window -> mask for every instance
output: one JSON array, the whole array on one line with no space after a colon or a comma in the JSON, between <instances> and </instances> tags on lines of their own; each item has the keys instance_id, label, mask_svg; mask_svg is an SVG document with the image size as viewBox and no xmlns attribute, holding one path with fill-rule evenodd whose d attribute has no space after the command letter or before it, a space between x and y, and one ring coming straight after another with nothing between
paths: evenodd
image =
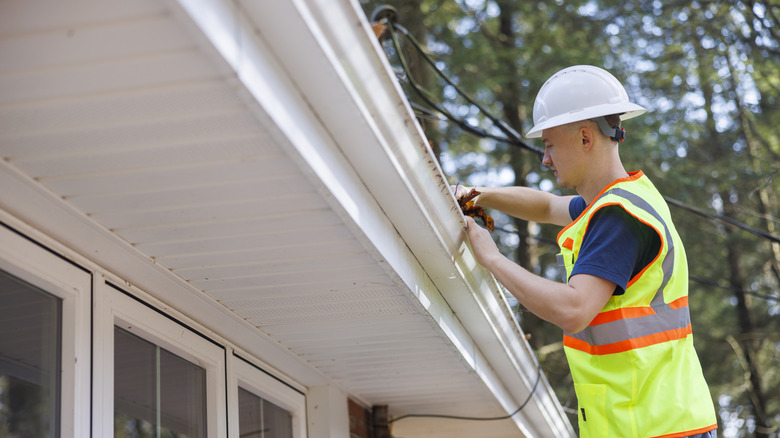
<instances>
[{"instance_id":1,"label":"window","mask_svg":"<svg viewBox=\"0 0 780 438\"><path fill-rule=\"evenodd\" d=\"M0 354L0 436L18 436L59 437L61 344L61 300L18 279L0 271Z\"/></svg>"},{"instance_id":2,"label":"window","mask_svg":"<svg viewBox=\"0 0 780 438\"><path fill-rule=\"evenodd\" d=\"M78 438L89 436L90 406L90 296L92 277L90 273L47 250L0 222L0 437L39 437Z\"/></svg>"},{"instance_id":3,"label":"window","mask_svg":"<svg viewBox=\"0 0 780 438\"><path fill-rule=\"evenodd\" d=\"M118 327L115 328L114 359L115 368L114 387L114 433L116 438L153 437L202 438L206 436L206 375L205 370L156 345Z\"/></svg>"},{"instance_id":4,"label":"window","mask_svg":"<svg viewBox=\"0 0 780 438\"><path fill-rule=\"evenodd\" d=\"M101 383L95 403L96 436L114 436L118 438L199 438L227 436L225 348L196 332L181 322L155 310L153 299L144 302L109 284L101 285L104 310L96 313L96 348L106 352L99 358L96 373Z\"/></svg>"},{"instance_id":5,"label":"window","mask_svg":"<svg viewBox=\"0 0 780 438\"><path fill-rule=\"evenodd\" d=\"M269 402L247 390L239 387L239 436L242 438L292 438L292 415L287 411Z\"/></svg>"},{"instance_id":6,"label":"window","mask_svg":"<svg viewBox=\"0 0 780 438\"><path fill-rule=\"evenodd\" d=\"M227 342L198 329L197 323L143 292L129 286L131 294L110 283L111 274L77 264L79 257L63 257L33 240L32 235L47 243L47 238L21 224L16 225L29 233L24 235L0 223L0 437L82 438L87 437L223 438L227 437L264 438L303 438L307 436L304 388L283 381L265 371L263 365L247 355L239 356ZM69 251L53 244L65 254Z\"/></svg>"},{"instance_id":7,"label":"window","mask_svg":"<svg viewBox=\"0 0 780 438\"><path fill-rule=\"evenodd\" d=\"M232 356L232 382L236 390L231 402L235 401L232 418L241 438L302 438L306 436L306 418L305 397L302 392L273 377L257 365L237 355Z\"/></svg>"}]
</instances>

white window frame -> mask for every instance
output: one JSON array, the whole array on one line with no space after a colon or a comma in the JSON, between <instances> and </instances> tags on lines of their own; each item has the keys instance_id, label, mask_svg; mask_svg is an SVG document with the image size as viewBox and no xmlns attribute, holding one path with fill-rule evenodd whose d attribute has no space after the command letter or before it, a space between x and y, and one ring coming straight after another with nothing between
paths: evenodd
<instances>
[{"instance_id":1,"label":"white window frame","mask_svg":"<svg viewBox=\"0 0 780 438\"><path fill-rule=\"evenodd\" d=\"M91 349L90 326L92 278L91 274L49 251L0 223L0 269L62 300L60 400L60 437L65 438L78 438L90 436L90 393Z\"/></svg>"},{"instance_id":2,"label":"white window frame","mask_svg":"<svg viewBox=\"0 0 780 438\"><path fill-rule=\"evenodd\" d=\"M296 390L264 371L261 366L242 356L231 354L230 359L229 392L228 409L230 413L230 424L231 436L239 437L239 413L238 388L240 387L289 412L292 417L292 438L307 438L306 399L304 394Z\"/></svg>"},{"instance_id":3,"label":"white window frame","mask_svg":"<svg viewBox=\"0 0 780 438\"><path fill-rule=\"evenodd\" d=\"M174 354L203 368L206 372L206 400L207 434L208 438L227 438L226 387L226 349L202 337L193 329L158 312L148 305L103 282L101 289L101 303L95 307L101 309L96 315L95 329L96 343L100 345L99 363L95 364L96 410L95 436L108 437L113 436L114 411L114 339L115 327L119 327L169 351Z\"/></svg>"}]
</instances>

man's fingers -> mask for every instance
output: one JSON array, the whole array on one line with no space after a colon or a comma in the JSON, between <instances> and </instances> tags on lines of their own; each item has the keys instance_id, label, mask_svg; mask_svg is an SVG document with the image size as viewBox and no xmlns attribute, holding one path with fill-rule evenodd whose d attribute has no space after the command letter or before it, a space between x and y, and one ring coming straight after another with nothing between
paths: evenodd
<instances>
[{"instance_id":1,"label":"man's fingers","mask_svg":"<svg viewBox=\"0 0 780 438\"><path fill-rule=\"evenodd\" d=\"M467 216L465 216L465 220L466 224L465 229L467 232L469 229L470 223L474 221L473 220L471 217Z\"/></svg>"},{"instance_id":2,"label":"man's fingers","mask_svg":"<svg viewBox=\"0 0 780 438\"><path fill-rule=\"evenodd\" d=\"M472 231L476 231L481 227L476 223L475 219L469 216L465 216L466 222L466 230L467 232Z\"/></svg>"},{"instance_id":3,"label":"man's fingers","mask_svg":"<svg viewBox=\"0 0 780 438\"><path fill-rule=\"evenodd\" d=\"M450 189L456 199L459 199L464 196L469 192L470 188L459 184L455 185L450 185Z\"/></svg>"}]
</instances>

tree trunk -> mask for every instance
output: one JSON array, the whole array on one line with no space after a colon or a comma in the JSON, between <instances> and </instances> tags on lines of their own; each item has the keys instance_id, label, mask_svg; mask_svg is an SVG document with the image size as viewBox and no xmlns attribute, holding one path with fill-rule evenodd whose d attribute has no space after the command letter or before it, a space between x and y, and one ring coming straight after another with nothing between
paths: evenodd
<instances>
[{"instance_id":1,"label":"tree trunk","mask_svg":"<svg viewBox=\"0 0 780 438\"><path fill-rule=\"evenodd\" d=\"M754 336L754 325L751 317L749 305L749 298L746 294L737 292L735 295L737 303L736 307L739 333L736 337L742 349L747 370L749 383L747 387L750 402L753 407L757 427L755 437L760 438L769 438L769 434L764 431L770 430L771 419L766 410L767 405L762 386L762 380L756 361L756 353L759 349L757 340ZM746 287L739 263L741 255L739 244L733 237L734 231L727 228L726 233L728 237L726 241L728 258L729 280L730 286L735 290L743 291ZM730 212L731 208L727 208L727 216Z\"/></svg>"},{"instance_id":2,"label":"tree trunk","mask_svg":"<svg viewBox=\"0 0 780 438\"><path fill-rule=\"evenodd\" d=\"M771 417L767 412L767 401L763 390L761 374L757 362L757 354L760 350L760 340L754 336L755 327L750 312L750 297L743 293L735 293L737 304L736 308L739 331L737 338L743 351L744 360L748 375L749 384L747 388L757 424L755 436L759 438L769 437L768 431L771 424ZM741 252L740 244L734 236L736 232L729 227L726 234L730 286L735 290L744 291L747 287L740 264ZM745 137L750 165L755 169L759 168L759 161L756 140L753 131L749 128L742 104L738 96L734 102L738 109L741 134ZM765 218L765 223L769 232L775 232L774 224L768 217L769 194L767 188L760 185L757 189L757 201L758 209ZM774 256L768 263L776 279L780 280L780 246L775 243L768 243L771 252ZM728 217L738 217L737 206L726 201L729 197L729 193L721 193L721 197L724 201L724 214ZM732 90L740 89L732 80L731 85ZM729 65L732 78L738 77Z\"/></svg>"},{"instance_id":3,"label":"tree trunk","mask_svg":"<svg viewBox=\"0 0 780 438\"><path fill-rule=\"evenodd\" d=\"M505 0L497 2L500 9L499 23L498 50L498 57L502 65L509 66L515 65L517 53L514 45L515 37L513 29L513 23L516 13L516 6L514 2ZM525 116L521 111L520 85L518 76L512 68L512 73L501 76L506 78L500 86L500 93L496 97L502 103L504 118L509 126L517 132L522 132L522 122ZM536 243L521 236L530 234L530 222L513 217L513 222L521 237L515 252L515 260L523 267L538 274L539 259ZM521 186L526 186L526 178L531 169L529 153L517 147L510 146L510 156L511 164L514 174L514 185ZM544 321L527 311L522 319L525 332L531 335L530 342L533 348L537 349L545 345L544 333L542 329Z\"/></svg>"}]
</instances>

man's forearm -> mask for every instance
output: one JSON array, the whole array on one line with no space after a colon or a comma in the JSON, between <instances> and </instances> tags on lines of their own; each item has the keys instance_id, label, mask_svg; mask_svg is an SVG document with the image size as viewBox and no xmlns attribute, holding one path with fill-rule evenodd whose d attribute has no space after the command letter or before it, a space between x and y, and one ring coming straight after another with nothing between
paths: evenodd
<instances>
[{"instance_id":1,"label":"man's forearm","mask_svg":"<svg viewBox=\"0 0 780 438\"><path fill-rule=\"evenodd\" d=\"M535 222L557 224L563 226L568 224L571 220L568 211L568 205L572 196L563 197L542 191L526 187L514 186L516 187L479 187L475 188L481 193L476 199L476 203L484 207L501 211L512 216Z\"/></svg>"},{"instance_id":2,"label":"man's forearm","mask_svg":"<svg viewBox=\"0 0 780 438\"><path fill-rule=\"evenodd\" d=\"M485 266L494 276L524 307L537 316L559 327L567 332L572 333L582 328L579 319L581 309L578 309L576 292L571 286L557 282L535 275L519 265L504 257L495 259Z\"/></svg>"}]
</instances>

